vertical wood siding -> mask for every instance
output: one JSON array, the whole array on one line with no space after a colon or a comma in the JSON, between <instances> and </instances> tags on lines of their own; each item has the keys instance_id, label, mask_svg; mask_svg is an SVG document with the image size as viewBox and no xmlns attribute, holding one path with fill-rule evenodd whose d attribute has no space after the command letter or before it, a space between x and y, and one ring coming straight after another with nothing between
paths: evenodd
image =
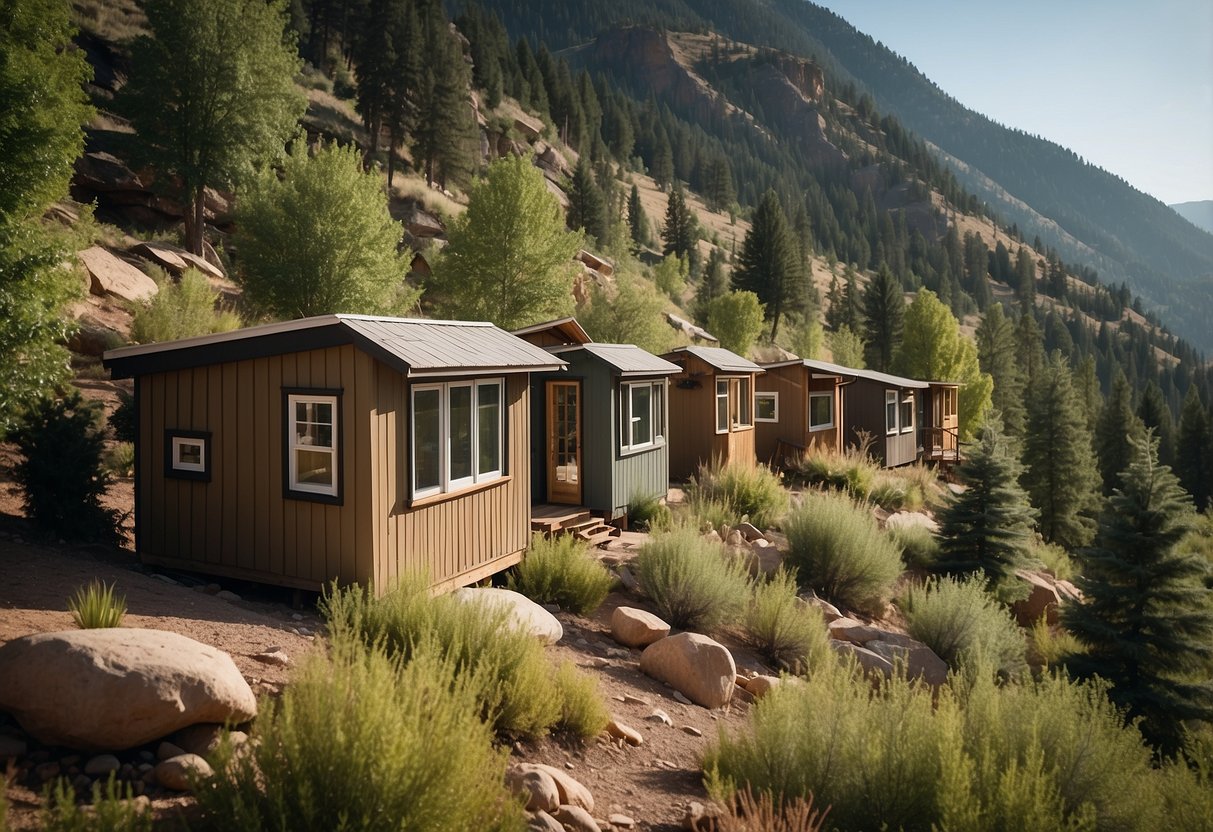
<instances>
[{"instance_id":1,"label":"vertical wood siding","mask_svg":"<svg viewBox=\"0 0 1213 832\"><path fill-rule=\"evenodd\" d=\"M897 388L888 388L882 383L861 378L844 388L844 404L846 412L847 426L844 435L847 444L858 444L858 431L866 431L872 435L874 441L870 451L884 467L893 467L914 462L918 457L918 424L913 431L891 435L886 435L885 410L885 389L898 391L899 397L905 392ZM909 390L914 397L914 411L917 415L919 390Z\"/></svg>"},{"instance_id":2,"label":"vertical wood siding","mask_svg":"<svg viewBox=\"0 0 1213 832\"><path fill-rule=\"evenodd\" d=\"M675 480L683 480L693 475L700 464L715 460L753 464L756 460L755 431L753 427L716 434L715 397L716 369L695 356L683 353L669 359L684 364L683 372L670 378L669 409L670 436L669 445L669 477ZM755 374L749 374L751 397L755 388ZM698 386L681 387L678 382L691 382ZM721 373L726 376L737 377L738 373Z\"/></svg>"}]
</instances>

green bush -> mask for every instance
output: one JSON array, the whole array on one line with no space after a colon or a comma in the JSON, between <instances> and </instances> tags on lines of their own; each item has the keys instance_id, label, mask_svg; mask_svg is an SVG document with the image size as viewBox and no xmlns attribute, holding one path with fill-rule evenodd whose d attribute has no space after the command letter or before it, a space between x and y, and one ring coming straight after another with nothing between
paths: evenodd
<instances>
[{"instance_id":1,"label":"green bush","mask_svg":"<svg viewBox=\"0 0 1213 832\"><path fill-rule=\"evenodd\" d=\"M478 696L481 713L500 734L534 737L543 735L562 720L561 691L551 684L553 669L538 638L510 627L506 611L488 612L480 605L460 602L449 596L431 597L425 577L410 574L392 591L376 599L372 590L360 587L330 588L320 602L333 638L351 638L370 646L379 645L408 663L418 656L435 655L452 662Z\"/></svg>"},{"instance_id":2,"label":"green bush","mask_svg":"<svg viewBox=\"0 0 1213 832\"><path fill-rule=\"evenodd\" d=\"M591 554L589 545L568 534L549 539L536 533L532 538L530 549L508 577L509 588L525 595L538 603L552 603L577 614L587 614L599 606L613 587L615 580L610 571Z\"/></svg>"},{"instance_id":3,"label":"green bush","mask_svg":"<svg viewBox=\"0 0 1213 832\"><path fill-rule=\"evenodd\" d=\"M76 593L68 602L68 606L78 627L83 629L119 627L126 613L126 605L125 596L118 596L115 592L115 585L108 585L95 578L88 586L79 588Z\"/></svg>"},{"instance_id":4,"label":"green bush","mask_svg":"<svg viewBox=\"0 0 1213 832\"><path fill-rule=\"evenodd\" d=\"M786 519L784 529L789 541L788 563L797 569L800 582L828 600L852 609L875 614L881 614L903 567L897 547L887 535L881 532L870 512L855 505L846 496L821 493L808 493L799 507Z\"/></svg>"},{"instance_id":5,"label":"green bush","mask_svg":"<svg viewBox=\"0 0 1213 832\"><path fill-rule=\"evenodd\" d=\"M846 492L856 499L865 501L870 496L880 470L868 453L870 442L865 441L857 448L853 447L843 450L813 446L806 450L802 457L790 466L791 476L807 484Z\"/></svg>"},{"instance_id":6,"label":"green bush","mask_svg":"<svg viewBox=\"0 0 1213 832\"><path fill-rule=\"evenodd\" d=\"M761 530L776 526L788 509L789 495L782 485L779 476L764 465L749 466L742 463L731 463L723 466L715 463L700 466L690 485L691 493L700 498L720 501L729 508L732 516L731 525L746 519Z\"/></svg>"},{"instance_id":7,"label":"green bush","mask_svg":"<svg viewBox=\"0 0 1213 832\"><path fill-rule=\"evenodd\" d=\"M760 581L754 585L744 621L743 639L770 663L794 673L800 674L817 665L829 654L827 629L821 612L798 597L795 575L780 568L768 581Z\"/></svg>"},{"instance_id":8,"label":"green bush","mask_svg":"<svg viewBox=\"0 0 1213 832\"><path fill-rule=\"evenodd\" d=\"M1060 580L1071 580L1076 576L1077 572L1073 561L1064 548L1055 544L1039 541L1030 549L1030 557L1039 564L1042 569L1048 571Z\"/></svg>"},{"instance_id":9,"label":"green bush","mask_svg":"<svg viewBox=\"0 0 1213 832\"><path fill-rule=\"evenodd\" d=\"M1049 626L1046 617L1042 615L1027 631L1028 647L1028 664L1034 668L1046 668L1063 666L1067 658L1082 651L1082 645L1076 638L1063 628Z\"/></svg>"},{"instance_id":10,"label":"green bush","mask_svg":"<svg viewBox=\"0 0 1213 832\"><path fill-rule=\"evenodd\" d=\"M660 615L673 626L681 629L709 632L740 613L746 601L749 587L748 574L745 564L733 556L720 544L703 538L695 529L684 526L651 538L641 549L634 563L641 588L653 601Z\"/></svg>"},{"instance_id":11,"label":"green bush","mask_svg":"<svg viewBox=\"0 0 1213 832\"><path fill-rule=\"evenodd\" d=\"M27 514L39 527L61 537L115 543L120 539L120 515L100 503L111 480L101 463L105 439L97 423L97 410L74 390L57 399L42 399L26 413L13 436L23 458L15 467L16 481L23 487Z\"/></svg>"},{"instance_id":12,"label":"green bush","mask_svg":"<svg viewBox=\"0 0 1213 832\"><path fill-rule=\"evenodd\" d=\"M105 452L103 460L103 467L111 476L116 477L128 478L134 475L135 454L133 442L118 442Z\"/></svg>"},{"instance_id":13,"label":"green bush","mask_svg":"<svg viewBox=\"0 0 1213 832\"><path fill-rule=\"evenodd\" d=\"M197 799L212 829L271 829L317 832L392 828L414 830L520 830L525 826L521 808L503 789L508 752L494 749L492 728L478 718L477 681L462 672L456 659L427 652L405 664L377 648L368 650L339 636L329 655L313 654L306 659L278 702L263 698L250 742L238 750L222 747L215 767L217 775L197 790Z\"/></svg>"},{"instance_id":14,"label":"green bush","mask_svg":"<svg viewBox=\"0 0 1213 832\"><path fill-rule=\"evenodd\" d=\"M133 396L121 390L118 395L118 405L108 417L108 423L115 439L120 442L131 443L136 442L136 414Z\"/></svg>"},{"instance_id":15,"label":"green bush","mask_svg":"<svg viewBox=\"0 0 1213 832\"><path fill-rule=\"evenodd\" d=\"M919 511L925 505L925 496L921 485L914 479L900 476L889 472L882 472L876 476L868 496L870 501L888 511Z\"/></svg>"},{"instance_id":16,"label":"green bush","mask_svg":"<svg viewBox=\"0 0 1213 832\"><path fill-rule=\"evenodd\" d=\"M57 779L52 786L48 785L43 794L43 806L39 813L39 828L49 832L151 832L154 828L154 814L150 808L142 809L131 800L134 796L129 783L120 783L111 775L103 786L99 781L92 785L91 806L86 807L78 805L76 792L66 779ZM0 810L0 830L6 829L2 810Z\"/></svg>"},{"instance_id":17,"label":"green bush","mask_svg":"<svg viewBox=\"0 0 1213 832\"><path fill-rule=\"evenodd\" d=\"M638 493L633 495L628 505L628 514L629 524L636 529L653 531L667 529L671 526L673 521L671 509L662 502L663 496L658 494L650 495Z\"/></svg>"},{"instance_id":18,"label":"green bush","mask_svg":"<svg viewBox=\"0 0 1213 832\"><path fill-rule=\"evenodd\" d=\"M894 542L901 550L902 558L907 568L929 571L934 566L940 551L940 540L930 529L920 525L904 525L891 528L889 532Z\"/></svg>"},{"instance_id":19,"label":"green bush","mask_svg":"<svg viewBox=\"0 0 1213 832\"><path fill-rule=\"evenodd\" d=\"M720 499L711 498L699 493L692 492L685 503L686 514L692 526L700 530L712 529L719 531L722 527L731 525L738 522L738 518L730 506Z\"/></svg>"},{"instance_id":20,"label":"green bush","mask_svg":"<svg viewBox=\"0 0 1213 832\"><path fill-rule=\"evenodd\" d=\"M1025 633L1018 626L1007 609L984 589L984 579L975 575L961 579L946 577L932 580L924 585L909 585L902 604L909 634L928 646L953 669L958 669L965 663L978 657L992 664L1002 676L1017 677L1027 669Z\"/></svg>"},{"instance_id":21,"label":"green bush","mask_svg":"<svg viewBox=\"0 0 1213 832\"><path fill-rule=\"evenodd\" d=\"M243 326L239 316L230 310L216 310L219 294L212 290L206 276L192 268L184 271L179 281L165 280L161 282L159 292L148 304L137 311L132 322L131 337L135 343L146 344L234 330Z\"/></svg>"},{"instance_id":22,"label":"green bush","mask_svg":"<svg viewBox=\"0 0 1213 832\"><path fill-rule=\"evenodd\" d=\"M580 672L571 662L565 661L560 666L554 678L554 684L558 691L561 704L561 714L557 727L559 731L577 737L592 737L601 733L606 727L610 717L598 689L595 677Z\"/></svg>"}]
</instances>

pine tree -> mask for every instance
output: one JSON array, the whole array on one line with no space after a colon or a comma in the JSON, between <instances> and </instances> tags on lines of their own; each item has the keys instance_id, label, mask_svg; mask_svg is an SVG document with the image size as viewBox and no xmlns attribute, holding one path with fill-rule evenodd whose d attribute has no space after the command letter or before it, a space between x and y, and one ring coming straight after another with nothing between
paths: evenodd
<instances>
[{"instance_id":1,"label":"pine tree","mask_svg":"<svg viewBox=\"0 0 1213 832\"><path fill-rule=\"evenodd\" d=\"M1004 314L1002 304L991 304L976 331L978 358L981 369L993 378L992 406L1000 414L1007 434L1014 437L1022 436L1025 422L1024 389L1023 377L1016 353L1014 327Z\"/></svg>"},{"instance_id":2,"label":"pine tree","mask_svg":"<svg viewBox=\"0 0 1213 832\"><path fill-rule=\"evenodd\" d=\"M475 129L469 94L469 74L459 43L451 33L440 5L434 4L423 21L425 62L420 79L411 147L416 165L425 174L428 184L443 187L449 182L467 184L472 173Z\"/></svg>"},{"instance_id":3,"label":"pine tree","mask_svg":"<svg viewBox=\"0 0 1213 832\"><path fill-rule=\"evenodd\" d=\"M843 302L843 291L836 274L831 273L830 285L826 295L827 310L825 317L826 326L831 331L836 331L844 325L843 318L844 313Z\"/></svg>"},{"instance_id":4,"label":"pine tree","mask_svg":"<svg viewBox=\"0 0 1213 832\"><path fill-rule=\"evenodd\" d=\"M864 326L862 307L862 295L858 285L857 276L854 268L848 263L844 273L843 310L840 316L840 325L849 328L853 333L861 334Z\"/></svg>"},{"instance_id":5,"label":"pine tree","mask_svg":"<svg viewBox=\"0 0 1213 832\"><path fill-rule=\"evenodd\" d=\"M732 171L727 159L723 156L715 156L707 165L704 175L705 196L710 209L717 212L727 209L735 199L735 194Z\"/></svg>"},{"instance_id":6,"label":"pine tree","mask_svg":"<svg viewBox=\"0 0 1213 832\"><path fill-rule=\"evenodd\" d=\"M650 240L648 219L643 208L637 187L634 183L630 194L627 206L629 233L635 250L650 244Z\"/></svg>"},{"instance_id":7,"label":"pine tree","mask_svg":"<svg viewBox=\"0 0 1213 832\"><path fill-rule=\"evenodd\" d=\"M1096 369L1096 362L1093 355L1087 355L1073 372L1073 382L1078 399L1088 430L1094 432L1102 405L1102 396L1099 380Z\"/></svg>"},{"instance_id":8,"label":"pine tree","mask_svg":"<svg viewBox=\"0 0 1213 832\"><path fill-rule=\"evenodd\" d=\"M696 293L694 308L694 317L701 326L706 326L709 308L713 300L729 291L730 277L725 268L725 257L720 248L713 247L710 253Z\"/></svg>"},{"instance_id":9,"label":"pine tree","mask_svg":"<svg viewBox=\"0 0 1213 832\"><path fill-rule=\"evenodd\" d=\"M662 237L664 242L663 251L665 255L675 254L688 260L692 259L698 238L698 225L695 217L688 208L681 188L675 188L669 197L665 221L662 231Z\"/></svg>"},{"instance_id":10,"label":"pine tree","mask_svg":"<svg viewBox=\"0 0 1213 832\"><path fill-rule=\"evenodd\" d=\"M901 289L889 268L884 264L870 282L863 296L865 343L865 363L869 368L882 372L889 372L894 354L901 342L905 305Z\"/></svg>"},{"instance_id":11,"label":"pine tree","mask_svg":"<svg viewBox=\"0 0 1213 832\"><path fill-rule=\"evenodd\" d=\"M1145 428L1153 430L1159 441L1158 457L1161 464L1173 467L1175 447L1175 428L1171 412L1163 393L1157 382L1151 380L1144 389L1138 406L1137 415L1141 420Z\"/></svg>"},{"instance_id":12,"label":"pine tree","mask_svg":"<svg viewBox=\"0 0 1213 832\"><path fill-rule=\"evenodd\" d=\"M1157 461L1157 441L1153 437L1135 443L1133 460L1120 476L1121 484L1104 506L1094 547L1083 551L1083 575L1077 582L1085 601L1064 608L1065 626L1086 645L1086 651L1070 659L1069 670L1081 677L1099 676L1111 683L1110 698L1125 709L1128 720L1141 718L1140 728L1147 741L1165 756L1175 755L1183 743L1185 720L1213 721L1213 688L1208 681L1213 670L1213 612L1203 582L1208 567L1200 556L1181 548L1181 542L1191 525L1191 505L1171 470Z\"/></svg>"},{"instance_id":13,"label":"pine tree","mask_svg":"<svg viewBox=\"0 0 1213 832\"><path fill-rule=\"evenodd\" d=\"M655 143L653 150L653 156L650 167L650 174L659 188L667 191L674 181L674 168L673 155L668 136L665 130L659 127L656 132Z\"/></svg>"},{"instance_id":14,"label":"pine tree","mask_svg":"<svg viewBox=\"0 0 1213 832\"><path fill-rule=\"evenodd\" d=\"M1182 486L1192 497L1197 509L1202 512L1210 503L1210 469L1213 465L1213 459L1209 458L1211 433L1208 416L1202 404L1195 383L1189 387L1182 406L1176 445L1176 473Z\"/></svg>"},{"instance_id":15,"label":"pine tree","mask_svg":"<svg viewBox=\"0 0 1213 832\"><path fill-rule=\"evenodd\" d=\"M1021 306L1015 334L1017 355L1026 389L1031 390L1035 385L1039 375L1047 361L1043 346L1043 338L1032 307Z\"/></svg>"},{"instance_id":16,"label":"pine tree","mask_svg":"<svg viewBox=\"0 0 1213 832\"><path fill-rule=\"evenodd\" d=\"M1022 470L1012 441L1004 436L996 418L990 418L982 428L977 441L957 470L957 475L967 488L942 511L940 518L941 553L935 568L941 572L956 575L982 571L991 587L1010 579L1029 556L1035 514L1019 481Z\"/></svg>"},{"instance_id":17,"label":"pine tree","mask_svg":"<svg viewBox=\"0 0 1213 832\"><path fill-rule=\"evenodd\" d=\"M768 189L754 214L751 228L745 238L733 276L733 283L738 290L753 292L764 306L767 318L771 321L771 340L776 338L781 317L796 301L800 294L803 275L798 248L792 237L783 209L775 192Z\"/></svg>"},{"instance_id":18,"label":"pine tree","mask_svg":"<svg viewBox=\"0 0 1213 832\"><path fill-rule=\"evenodd\" d=\"M1056 354L1047 361L1036 382L1028 388L1027 427L1024 442L1024 460L1026 468L1021 481L1039 515L1039 529L1046 540L1071 550L1089 544L1094 530L1093 515L1097 509L1098 475L1091 446L1091 438L1073 389L1070 370L1060 355Z\"/></svg>"},{"instance_id":19,"label":"pine tree","mask_svg":"<svg viewBox=\"0 0 1213 832\"><path fill-rule=\"evenodd\" d=\"M1132 393L1123 371L1118 366L1109 395L1101 409L1095 425L1094 439L1104 495L1110 495L1119 483L1120 476L1132 460L1135 442L1140 443L1144 435L1144 429L1132 410Z\"/></svg>"},{"instance_id":20,"label":"pine tree","mask_svg":"<svg viewBox=\"0 0 1213 832\"><path fill-rule=\"evenodd\" d=\"M574 170L568 195L569 205L565 222L571 230L583 230L598 244L602 244L607 238L607 216L605 200L589 168L586 156L582 154Z\"/></svg>"}]
</instances>

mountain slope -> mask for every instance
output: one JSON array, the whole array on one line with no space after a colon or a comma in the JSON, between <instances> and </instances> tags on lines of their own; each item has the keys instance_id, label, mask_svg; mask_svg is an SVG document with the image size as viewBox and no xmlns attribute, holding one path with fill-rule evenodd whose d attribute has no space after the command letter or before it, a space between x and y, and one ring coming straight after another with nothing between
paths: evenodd
<instances>
[{"instance_id":1,"label":"mountain slope","mask_svg":"<svg viewBox=\"0 0 1213 832\"><path fill-rule=\"evenodd\" d=\"M1213 235L1213 200L1203 200L1174 204L1170 206L1174 211L1199 228Z\"/></svg>"}]
</instances>

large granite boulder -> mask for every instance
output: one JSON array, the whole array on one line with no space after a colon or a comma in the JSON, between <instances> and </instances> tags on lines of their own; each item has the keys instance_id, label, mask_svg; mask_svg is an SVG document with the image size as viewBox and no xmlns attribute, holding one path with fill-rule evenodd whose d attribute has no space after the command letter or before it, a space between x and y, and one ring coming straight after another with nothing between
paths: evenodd
<instances>
[{"instance_id":1,"label":"large granite boulder","mask_svg":"<svg viewBox=\"0 0 1213 832\"><path fill-rule=\"evenodd\" d=\"M0 709L13 715L25 731L42 743L90 751L117 751L141 745L196 723L246 722L257 714L256 697L228 654L173 632L130 628L112 628L37 634L16 639L0 647Z\"/></svg>"},{"instance_id":2,"label":"large granite boulder","mask_svg":"<svg viewBox=\"0 0 1213 832\"><path fill-rule=\"evenodd\" d=\"M78 257L88 273L90 280L90 291L97 295L113 295L132 302L141 302L151 298L157 294L158 287L155 281L137 268L115 256L105 249L98 246L94 246L77 253Z\"/></svg>"},{"instance_id":3,"label":"large granite boulder","mask_svg":"<svg viewBox=\"0 0 1213 832\"><path fill-rule=\"evenodd\" d=\"M717 708L729 703L735 687L736 667L732 654L723 645L704 635L692 633L682 633L659 640L647 647L641 655L640 668L642 672L669 685L695 703L707 708Z\"/></svg>"},{"instance_id":4,"label":"large granite boulder","mask_svg":"<svg viewBox=\"0 0 1213 832\"><path fill-rule=\"evenodd\" d=\"M611 614L611 630L614 640L628 647L643 648L669 635L670 625L657 616L644 610L620 605Z\"/></svg>"},{"instance_id":5,"label":"large granite boulder","mask_svg":"<svg viewBox=\"0 0 1213 832\"><path fill-rule=\"evenodd\" d=\"M456 590L452 595L456 600L465 603L479 603L492 610L505 610L508 614L508 623L516 629L531 633L547 644L554 644L563 637L563 629L560 623L552 614L522 594L507 589L491 588L464 588Z\"/></svg>"}]
</instances>

